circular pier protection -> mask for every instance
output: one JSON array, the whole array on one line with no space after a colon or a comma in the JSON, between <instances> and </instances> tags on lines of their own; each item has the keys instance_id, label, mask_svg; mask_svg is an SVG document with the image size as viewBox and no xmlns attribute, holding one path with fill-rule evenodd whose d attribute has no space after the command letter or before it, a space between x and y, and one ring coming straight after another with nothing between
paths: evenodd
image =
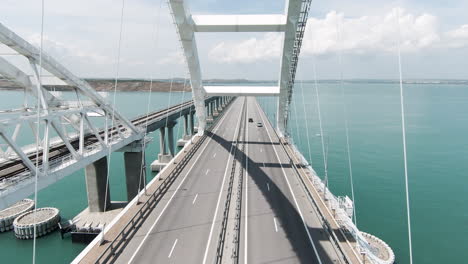
<instances>
[{"instance_id":1,"label":"circular pier protection","mask_svg":"<svg viewBox=\"0 0 468 264\"><path fill-rule=\"evenodd\" d=\"M40 208L32 211L26 212L16 218L13 223L14 226L15 236L20 239L32 239L34 236L34 224L36 224L36 237L42 236L56 229L60 220L59 210L56 208L46 207L44 208Z\"/></svg>"},{"instance_id":2,"label":"circular pier protection","mask_svg":"<svg viewBox=\"0 0 468 264\"><path fill-rule=\"evenodd\" d=\"M31 211L34 207L34 201L30 199L24 199L19 201L13 205L12 206L0 211L0 232L10 231L13 227L13 223L16 218L20 215L28 211Z\"/></svg>"},{"instance_id":3,"label":"circular pier protection","mask_svg":"<svg viewBox=\"0 0 468 264\"><path fill-rule=\"evenodd\" d=\"M360 232L366 239L369 244L374 250L373 255L379 259L378 263L385 264L393 264L395 261L395 256L393 251L389 245L385 242L379 238L373 235L364 232Z\"/></svg>"}]
</instances>

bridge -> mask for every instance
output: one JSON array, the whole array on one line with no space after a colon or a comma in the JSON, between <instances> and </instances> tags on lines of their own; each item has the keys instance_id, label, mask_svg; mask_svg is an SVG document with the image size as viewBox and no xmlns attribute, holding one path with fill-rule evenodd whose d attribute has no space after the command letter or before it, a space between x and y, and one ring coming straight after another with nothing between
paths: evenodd
<instances>
[{"instance_id":1,"label":"bridge","mask_svg":"<svg viewBox=\"0 0 468 264\"><path fill-rule=\"evenodd\" d=\"M99 223L100 233L76 258L73 263L249 263L394 263L395 257L390 247L383 240L359 230L352 221L354 203L347 197L336 197L329 191L327 178L322 180L294 145L288 134L288 122L297 66L311 0L287 0L284 14L262 15L191 15L183 0L168 0L189 72L192 99L155 112L148 112L132 120L123 116L85 81L77 77L52 57L23 39L0 23L0 42L27 61L33 73L33 78L11 62L0 57L0 75L11 80L37 101L1 113L0 184L0 208L4 208L81 169L85 171L88 202L88 208L79 215L80 221ZM195 36L196 32L282 32L284 37L278 86L203 86ZM127 198L125 208L114 208L109 195L109 157L115 151L124 152ZM146 185L145 148L151 139L147 134L157 130L160 136L160 152L150 168L160 173ZM256 96L273 96L278 98L276 127L274 127L257 101ZM43 71L51 75L74 95L74 100L59 96L48 88ZM35 139L32 144L21 144L16 138L29 124ZM183 137L176 142L172 128L180 119L184 125ZM182 148L178 153L175 148L176 144Z\"/></svg>"}]
</instances>

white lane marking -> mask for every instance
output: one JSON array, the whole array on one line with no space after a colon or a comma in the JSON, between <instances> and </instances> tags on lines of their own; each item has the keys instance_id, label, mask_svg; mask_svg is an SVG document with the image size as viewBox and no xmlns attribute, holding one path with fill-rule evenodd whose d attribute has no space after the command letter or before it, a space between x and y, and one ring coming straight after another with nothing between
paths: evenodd
<instances>
[{"instance_id":1,"label":"white lane marking","mask_svg":"<svg viewBox=\"0 0 468 264\"><path fill-rule=\"evenodd\" d=\"M232 152L235 144L231 144L231 147L229 153L229 157L226 166L225 172L223 178L222 184L220 189L216 207L214 216L213 217L212 223L207 243L205 251L204 258L202 263L205 264L207 260L208 253L213 231L214 229L215 222L217 215L221 198L223 191L225 182L229 167L229 162L230 164L231 156L233 158ZM239 115L239 120L237 121L236 130L234 131L238 131L242 115ZM236 137L236 133L234 133L232 140L233 143Z\"/></svg>"},{"instance_id":2,"label":"white lane marking","mask_svg":"<svg viewBox=\"0 0 468 264\"><path fill-rule=\"evenodd\" d=\"M275 228L275 231L278 232L277 222L275 217L273 217L274 224Z\"/></svg>"},{"instance_id":3,"label":"white lane marking","mask_svg":"<svg viewBox=\"0 0 468 264\"><path fill-rule=\"evenodd\" d=\"M217 157L216 156L216 153L214 153L213 158Z\"/></svg>"},{"instance_id":4,"label":"white lane marking","mask_svg":"<svg viewBox=\"0 0 468 264\"><path fill-rule=\"evenodd\" d=\"M261 163L263 163L263 167L266 167L264 162Z\"/></svg>"},{"instance_id":5,"label":"white lane marking","mask_svg":"<svg viewBox=\"0 0 468 264\"><path fill-rule=\"evenodd\" d=\"M211 136L208 141L192 165L189 169L179 185L178 186L157 218L153 224L145 235L143 239L128 262L129 263L131 263L134 259L151 232L154 228L161 217L162 215L168 207L170 203L173 199L176 194L195 165L204 152L207 147L213 138ZM217 131L226 118L225 118L231 110L233 108L229 108L228 110L217 125L213 132L213 134Z\"/></svg>"},{"instance_id":6,"label":"white lane marking","mask_svg":"<svg viewBox=\"0 0 468 264\"><path fill-rule=\"evenodd\" d=\"M210 169L207 169L206 173L204 174L207 175L209 173Z\"/></svg>"},{"instance_id":7,"label":"white lane marking","mask_svg":"<svg viewBox=\"0 0 468 264\"><path fill-rule=\"evenodd\" d=\"M197 193L193 200L192 204L194 204L198 196L198 193Z\"/></svg>"},{"instance_id":8,"label":"white lane marking","mask_svg":"<svg viewBox=\"0 0 468 264\"><path fill-rule=\"evenodd\" d=\"M263 152L263 150L264 149L260 148L260 152Z\"/></svg>"},{"instance_id":9,"label":"white lane marking","mask_svg":"<svg viewBox=\"0 0 468 264\"><path fill-rule=\"evenodd\" d=\"M313 241L309 231L306 223L305 222L302 212L299 206L295 195L293 191L285 171L278 154L276 150L275 145L272 145L275 154L282 170L283 174L293 198L294 201L298 212L300 216L303 223L304 228L308 236L310 242L312 246L319 263L322 264L322 262L318 253L314 242ZM260 111L260 106L256 103L258 111L260 112L260 116L262 120L263 123L265 123L263 119L264 112L263 114L261 110ZM274 142L273 141L270 135L268 127L265 129L270 140L270 142Z\"/></svg>"},{"instance_id":10,"label":"white lane marking","mask_svg":"<svg viewBox=\"0 0 468 264\"><path fill-rule=\"evenodd\" d=\"M245 213L244 226L245 224L244 233L244 264L248 264L248 181L249 177L248 168L248 158L246 159L245 176L246 174L245 181ZM247 138L249 135L249 126L246 119L246 132ZM246 157L249 157L249 144L247 143L246 146ZM248 103L246 106L246 110L248 113ZM246 141L246 142L248 142L248 137ZM248 98L247 101L249 100Z\"/></svg>"},{"instance_id":11,"label":"white lane marking","mask_svg":"<svg viewBox=\"0 0 468 264\"><path fill-rule=\"evenodd\" d=\"M168 258L171 258L171 256L173 252L178 241L178 239L176 239L168 256Z\"/></svg>"},{"instance_id":12,"label":"white lane marking","mask_svg":"<svg viewBox=\"0 0 468 264\"><path fill-rule=\"evenodd\" d=\"M267 188L269 192L270 191L270 187L268 182L267 184Z\"/></svg>"}]
</instances>

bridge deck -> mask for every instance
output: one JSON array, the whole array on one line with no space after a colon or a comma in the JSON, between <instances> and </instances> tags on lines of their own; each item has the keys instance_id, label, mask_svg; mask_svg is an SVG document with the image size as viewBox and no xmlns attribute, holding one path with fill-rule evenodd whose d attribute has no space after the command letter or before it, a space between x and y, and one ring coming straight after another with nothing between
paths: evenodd
<instances>
[{"instance_id":1,"label":"bridge deck","mask_svg":"<svg viewBox=\"0 0 468 264\"><path fill-rule=\"evenodd\" d=\"M287 150L280 143L279 139L255 99L241 97L234 101L221 117L204 139L196 138L199 143L190 146L185 152L193 154L179 172L173 163L159 176L166 179L175 169L178 175L135 233L124 242L117 254L116 263L203 263L215 261L229 180L234 160L241 164L235 168L244 175L242 198L242 216L239 245L239 263L346 263L330 236L323 228L322 221L316 207L309 201L305 189L297 176L297 169L291 165ZM106 239L112 241L144 203L130 205L127 211L106 234ZM79 258L81 263L94 263L97 257L101 255L110 243L105 243L99 247L97 244ZM153 193L162 180L148 188L148 194ZM234 144L240 133L244 133L240 143ZM247 113L247 119L242 117L244 103ZM349 247L346 252L352 251L350 244L343 241L343 245ZM175 161L182 164L183 152ZM231 252L225 251L225 258L231 258ZM240 144L245 144L243 150L237 149ZM257 122L263 123L263 127L257 127ZM149 197L143 196L140 201L144 201ZM255 122L247 122L250 117Z\"/></svg>"}]
</instances>

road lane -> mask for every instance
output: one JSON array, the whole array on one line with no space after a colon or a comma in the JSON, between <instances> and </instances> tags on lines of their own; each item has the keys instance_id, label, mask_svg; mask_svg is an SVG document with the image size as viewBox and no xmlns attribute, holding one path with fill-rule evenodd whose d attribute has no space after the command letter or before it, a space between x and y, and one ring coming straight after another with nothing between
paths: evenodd
<instances>
[{"instance_id":1,"label":"road lane","mask_svg":"<svg viewBox=\"0 0 468 264\"><path fill-rule=\"evenodd\" d=\"M170 263L202 263L206 244L212 224L213 216L217 206L217 200L223 180L225 168L231 165L227 162L231 156L226 146L221 146L220 143L210 138L203 152L199 154L199 159L186 166L183 173L177 178L188 177L185 181L180 182L180 187L178 192L172 187L165 196L174 195L169 205L170 209L163 212L157 207L126 247L118 259L116 263L128 263L130 259L135 263L145 263L150 262L168 263L168 255L172 249L172 241L177 240L177 249L171 254ZM235 135L237 123L230 121L236 119L242 107L242 100L236 99L213 131L215 137L225 133L226 144L230 144ZM155 226L152 230L150 224ZM177 181L172 186L178 185ZM216 158L212 157L216 152ZM161 215L159 221L157 216ZM143 241L144 236L148 238ZM197 196L195 204L195 196Z\"/></svg>"}]
</instances>

